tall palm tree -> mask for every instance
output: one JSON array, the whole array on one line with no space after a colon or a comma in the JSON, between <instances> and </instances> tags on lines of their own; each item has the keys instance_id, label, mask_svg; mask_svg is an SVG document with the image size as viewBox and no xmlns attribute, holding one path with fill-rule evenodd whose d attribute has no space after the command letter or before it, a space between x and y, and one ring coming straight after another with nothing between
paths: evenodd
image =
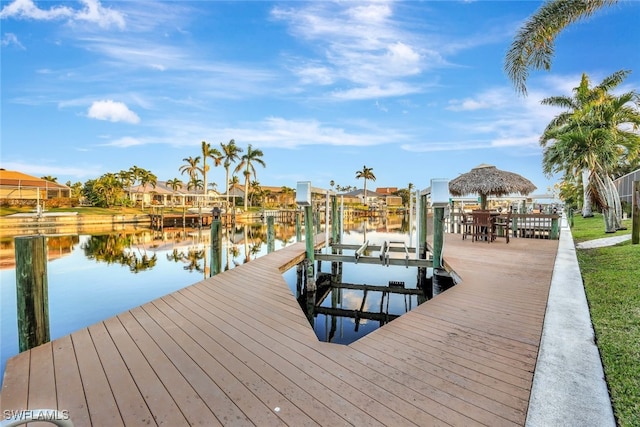
<instances>
[{"instance_id":1,"label":"tall palm tree","mask_svg":"<svg viewBox=\"0 0 640 427\"><path fill-rule=\"evenodd\" d=\"M504 69L518 92L527 95L526 82L530 69L547 70L551 69L551 61L555 51L554 43L556 36L569 25L592 16L596 11L619 2L619 0L549 0L540 7L522 26L516 35L505 57Z\"/></svg>"},{"instance_id":2,"label":"tall palm tree","mask_svg":"<svg viewBox=\"0 0 640 427\"><path fill-rule=\"evenodd\" d=\"M266 163L262 160L263 154L262 150L253 148L249 143L246 153L241 157L240 162L235 169L234 172L242 171L245 178L244 210L248 210L248 205L249 185L252 174L255 180L257 178L256 170L254 164L259 164L266 168Z\"/></svg>"},{"instance_id":3,"label":"tall palm tree","mask_svg":"<svg viewBox=\"0 0 640 427\"><path fill-rule=\"evenodd\" d=\"M54 177L50 175L46 175L48 176L42 176L41 179L43 179L43 180L56 183L57 181L57 177Z\"/></svg>"},{"instance_id":4,"label":"tall palm tree","mask_svg":"<svg viewBox=\"0 0 640 427\"><path fill-rule=\"evenodd\" d=\"M179 178L175 178L166 181L166 185L172 189L172 205L175 205L175 192L183 187L183 183Z\"/></svg>"},{"instance_id":5,"label":"tall palm tree","mask_svg":"<svg viewBox=\"0 0 640 427\"><path fill-rule=\"evenodd\" d=\"M231 185L229 179L229 169L232 163L236 162L240 159L240 155L243 151L243 149L237 146L234 139L231 139L228 144L220 143L222 150L222 155L223 165L225 169L226 177L225 175L226 191L226 205L229 206L229 190Z\"/></svg>"},{"instance_id":6,"label":"tall palm tree","mask_svg":"<svg viewBox=\"0 0 640 427\"><path fill-rule=\"evenodd\" d=\"M191 182L198 179L198 174L201 170L199 166L200 160L200 156L194 157L190 156L186 158L183 158L184 164L180 166L179 170L182 175L187 174L189 178L187 182L187 189L190 190L194 188Z\"/></svg>"},{"instance_id":7,"label":"tall palm tree","mask_svg":"<svg viewBox=\"0 0 640 427\"><path fill-rule=\"evenodd\" d=\"M207 192L208 188L207 181L207 175L209 168L207 164L207 158L213 159L214 163L214 167L219 166L222 160L222 156L219 150L210 146L212 145L206 142L207 141L202 141L201 145L203 162L202 172L203 174L203 184L205 196L205 203L207 199Z\"/></svg>"},{"instance_id":8,"label":"tall palm tree","mask_svg":"<svg viewBox=\"0 0 640 427\"><path fill-rule=\"evenodd\" d=\"M559 115L548 125L540 139L540 143L545 148L543 154L543 171L548 175L557 172L565 172L565 181L576 180L578 175L582 173L585 206L592 198L602 208L605 221L605 232L613 232L621 227L621 210L619 196L613 184L611 173L622 161L634 161L640 157L640 109L640 97L635 91L628 92L618 96L611 95L608 91L620 83L629 73L624 71L620 71L608 77L599 85L593 88L589 87L589 78L583 74L580 85L574 89L575 97L555 97L543 99L542 104L564 107L568 110Z\"/></svg>"},{"instance_id":9,"label":"tall palm tree","mask_svg":"<svg viewBox=\"0 0 640 427\"><path fill-rule=\"evenodd\" d=\"M362 170L356 171L356 178L359 179L364 179L364 201L365 207L367 204L367 180L370 180L375 181L376 179L375 175L373 173L373 168L369 168L364 165Z\"/></svg>"},{"instance_id":10,"label":"tall palm tree","mask_svg":"<svg viewBox=\"0 0 640 427\"><path fill-rule=\"evenodd\" d=\"M144 192L146 192L146 187L148 183L153 188L155 188L157 184L157 176L147 170L142 170L139 177L141 186L142 186ZM144 195L142 200L141 205L142 210L144 210Z\"/></svg>"},{"instance_id":11,"label":"tall palm tree","mask_svg":"<svg viewBox=\"0 0 640 427\"><path fill-rule=\"evenodd\" d=\"M558 127L573 123L575 124L575 120L580 118L592 110L592 106L602 102L609 94L609 92L622 83L629 73L628 71L621 70L607 77L599 84L591 89L589 79L587 75L583 73L580 85L573 90L575 96L558 96L546 98L541 101L542 105L547 105L565 108L566 110L553 119L547 126L540 140L541 143L544 147L546 141L551 139L548 134L556 131ZM583 198L582 217L593 217L591 203L591 188L588 184L589 169L582 170Z\"/></svg>"},{"instance_id":12,"label":"tall palm tree","mask_svg":"<svg viewBox=\"0 0 640 427\"><path fill-rule=\"evenodd\" d=\"M194 157L190 156L182 160L187 163L183 165L179 168L179 170L183 176L186 172L189 177L191 181L192 180L197 177L198 172L200 171L199 164L200 160L200 156Z\"/></svg>"}]
</instances>

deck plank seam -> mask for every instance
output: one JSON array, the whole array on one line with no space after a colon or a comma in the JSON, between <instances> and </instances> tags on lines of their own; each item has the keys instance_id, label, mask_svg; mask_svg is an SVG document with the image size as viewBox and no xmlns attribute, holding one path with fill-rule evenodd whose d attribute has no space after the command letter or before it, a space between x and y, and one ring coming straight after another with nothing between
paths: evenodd
<instances>
[{"instance_id":1,"label":"deck plank seam","mask_svg":"<svg viewBox=\"0 0 640 427\"><path fill-rule=\"evenodd\" d=\"M283 361L294 369L298 370L305 376L316 381L319 386L328 390L336 390L335 384L328 385L324 382L320 381L317 377L312 376L305 370L294 364L291 361L264 344L254 336L249 335L253 325L246 323L248 330L243 330L237 327L238 323L244 323L244 321L236 318L238 317L231 315L229 316L240 321L233 324L223 322L226 326L239 332L248 338L247 340L242 342L238 341L239 344L258 357L264 360L265 354L269 354L273 359ZM282 374L288 376L289 372L285 371L269 362L266 362ZM252 343L260 348L259 352L246 346ZM191 301L194 305L199 306L205 311L211 313L206 307L201 307L198 301ZM202 317L201 318L213 327L217 326ZM360 409L363 415L370 417L370 415ZM358 408L357 403L351 402L354 408ZM323 371L319 374L328 375L332 374ZM344 396L335 394L341 399L344 399ZM349 384L343 382L344 386L351 387ZM349 416L354 414L347 414L346 419L349 420ZM309 369L308 371L313 371L313 369ZM342 414L343 418L346 415Z\"/></svg>"}]
</instances>

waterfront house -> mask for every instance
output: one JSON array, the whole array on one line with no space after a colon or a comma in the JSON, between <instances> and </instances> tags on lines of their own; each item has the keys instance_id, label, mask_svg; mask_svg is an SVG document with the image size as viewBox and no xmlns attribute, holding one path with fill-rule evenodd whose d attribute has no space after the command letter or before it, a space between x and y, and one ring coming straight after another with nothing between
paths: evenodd
<instances>
[{"instance_id":1,"label":"waterfront house","mask_svg":"<svg viewBox=\"0 0 640 427\"><path fill-rule=\"evenodd\" d=\"M204 193L193 190L187 190L186 184L179 188L174 189L167 185L167 181L157 181L155 187L150 184L133 186L126 189L127 193L132 201L136 204L140 203L145 206L169 206L173 207L196 206L209 206L219 201L222 195L216 191L209 189L206 195Z\"/></svg>"},{"instance_id":2,"label":"waterfront house","mask_svg":"<svg viewBox=\"0 0 640 427\"><path fill-rule=\"evenodd\" d=\"M3 205L20 206L33 206L34 208L39 204L45 204L53 199L70 199L71 188L65 185L55 182L46 180L17 171L13 171L4 169L0 169L0 201Z\"/></svg>"}]
</instances>

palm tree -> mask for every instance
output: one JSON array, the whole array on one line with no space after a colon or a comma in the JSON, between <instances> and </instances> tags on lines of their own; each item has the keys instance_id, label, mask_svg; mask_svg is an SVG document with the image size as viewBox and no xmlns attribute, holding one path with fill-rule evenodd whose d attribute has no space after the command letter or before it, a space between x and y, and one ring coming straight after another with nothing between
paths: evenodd
<instances>
[{"instance_id":1,"label":"palm tree","mask_svg":"<svg viewBox=\"0 0 640 427\"><path fill-rule=\"evenodd\" d=\"M122 192L122 185L116 174L111 173L107 173L98 178L93 185L93 190L99 197L99 203L107 207L112 207L119 198Z\"/></svg>"},{"instance_id":2,"label":"palm tree","mask_svg":"<svg viewBox=\"0 0 640 427\"><path fill-rule=\"evenodd\" d=\"M607 93L622 82L628 73L620 71L604 79L601 84L593 88L588 87L590 83L586 74L583 74L580 85L574 89L575 97L560 96L550 97L542 100L541 104L560 107L568 110L559 115L548 125L539 141L543 146L551 139L549 135L552 132L556 132L558 127L569 124L581 114L590 110L589 104L600 102ZM588 183L589 169L582 170L583 180L583 200L582 217L593 217L591 202L592 197Z\"/></svg>"},{"instance_id":3,"label":"palm tree","mask_svg":"<svg viewBox=\"0 0 640 427\"><path fill-rule=\"evenodd\" d=\"M244 150L237 146L234 139L231 139L228 144L220 143L222 150L222 160L224 161L223 165L225 169L226 177L225 175L226 191L226 205L229 206L229 190L231 185L229 179L229 169L232 163L240 159L239 154Z\"/></svg>"},{"instance_id":4,"label":"palm tree","mask_svg":"<svg viewBox=\"0 0 640 427\"><path fill-rule=\"evenodd\" d=\"M199 190L203 188L203 181L195 176L188 182L187 187L188 190L193 190L197 192Z\"/></svg>"},{"instance_id":5,"label":"palm tree","mask_svg":"<svg viewBox=\"0 0 640 427\"><path fill-rule=\"evenodd\" d=\"M199 165L200 161L200 156L194 157L190 156L182 159L185 163L179 169L179 170L183 176L186 173L189 177L187 188L190 191L193 187L191 183L192 181L196 180L200 171Z\"/></svg>"},{"instance_id":6,"label":"palm tree","mask_svg":"<svg viewBox=\"0 0 640 427\"><path fill-rule=\"evenodd\" d=\"M203 163L202 171L203 175L203 185L205 196L205 203L207 199L207 192L208 188L207 181L207 173L209 168L206 162L208 157L214 160L214 167L219 166L222 160L222 156L220 152L217 148L212 148L210 144L203 140L201 144Z\"/></svg>"},{"instance_id":7,"label":"palm tree","mask_svg":"<svg viewBox=\"0 0 640 427\"><path fill-rule=\"evenodd\" d=\"M527 95L526 82L530 69L547 70L551 69L551 61L555 51L554 45L555 39L561 31L569 25L591 16L597 11L605 7L618 3L619 0L549 0L540 7L522 26L515 37L510 48L506 54L504 68L518 92Z\"/></svg>"},{"instance_id":8,"label":"palm tree","mask_svg":"<svg viewBox=\"0 0 640 427\"><path fill-rule=\"evenodd\" d=\"M282 186L281 189L282 206L286 209L292 196L295 194L295 189L286 186Z\"/></svg>"},{"instance_id":9,"label":"palm tree","mask_svg":"<svg viewBox=\"0 0 640 427\"><path fill-rule=\"evenodd\" d=\"M375 181L376 179L375 175L373 173L373 168L369 168L364 165L362 170L356 172L356 178L359 179L364 179L364 204L366 207L367 203L367 180L370 180Z\"/></svg>"},{"instance_id":10,"label":"palm tree","mask_svg":"<svg viewBox=\"0 0 640 427\"><path fill-rule=\"evenodd\" d=\"M172 205L175 206L175 192L183 187L183 183L179 178L175 178L166 181L166 185L172 189Z\"/></svg>"},{"instance_id":11,"label":"palm tree","mask_svg":"<svg viewBox=\"0 0 640 427\"><path fill-rule=\"evenodd\" d=\"M240 162L235 169L234 172L238 172L244 169L243 173L245 178L244 210L248 210L248 199L250 178L253 174L254 179L257 179L256 169L255 168L254 163L256 163L266 167L266 165L262 158L264 154L261 149L253 149L252 145L249 143L246 153L241 157Z\"/></svg>"},{"instance_id":12,"label":"palm tree","mask_svg":"<svg viewBox=\"0 0 640 427\"><path fill-rule=\"evenodd\" d=\"M580 85L574 89L575 97L555 97L543 99L542 104L564 107L568 110L559 115L548 125L540 139L540 143L545 148L543 154L543 171L548 175L557 172L564 172L566 181L575 180L582 172L585 204L586 206L592 198L603 210L606 232L614 232L621 227L621 210L619 196L613 184L611 173L622 161L634 161L640 157L640 136L637 131L640 127L640 98L634 90L615 97L608 91L620 84L629 73L625 71L620 71L604 79L602 83L593 88L589 88L589 78L583 74Z\"/></svg>"},{"instance_id":13,"label":"palm tree","mask_svg":"<svg viewBox=\"0 0 640 427\"><path fill-rule=\"evenodd\" d=\"M141 186L142 186L144 192L146 192L146 188L147 184L149 184L154 188L156 187L157 183L157 178L154 174L147 170L142 170L140 173L140 178L139 176ZM144 195L141 203L141 207L143 211L144 210Z\"/></svg>"},{"instance_id":14,"label":"palm tree","mask_svg":"<svg viewBox=\"0 0 640 427\"><path fill-rule=\"evenodd\" d=\"M192 181L197 175L200 170L198 166L200 160L200 156L192 157L190 156L182 160L187 163L183 165L179 168L179 170L183 176L186 172Z\"/></svg>"},{"instance_id":15,"label":"palm tree","mask_svg":"<svg viewBox=\"0 0 640 427\"><path fill-rule=\"evenodd\" d=\"M41 179L43 179L43 180L56 183L57 181L57 177L53 177L53 176L48 175L46 176L42 176Z\"/></svg>"},{"instance_id":16,"label":"palm tree","mask_svg":"<svg viewBox=\"0 0 640 427\"><path fill-rule=\"evenodd\" d=\"M252 206L257 199L258 204L263 205L263 199L270 194L269 192L263 189L258 181L256 180L250 182L250 188Z\"/></svg>"}]
</instances>

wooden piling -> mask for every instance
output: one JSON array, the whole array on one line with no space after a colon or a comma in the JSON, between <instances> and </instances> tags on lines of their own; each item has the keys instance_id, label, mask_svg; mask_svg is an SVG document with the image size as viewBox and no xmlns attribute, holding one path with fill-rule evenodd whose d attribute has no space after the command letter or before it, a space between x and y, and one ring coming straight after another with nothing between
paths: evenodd
<instances>
[{"instance_id":1,"label":"wooden piling","mask_svg":"<svg viewBox=\"0 0 640 427\"><path fill-rule=\"evenodd\" d=\"M308 261L307 268L307 279L306 286L307 292L315 292L316 286L314 276L314 253L315 249L314 245L313 206L304 206L305 219L305 231L306 253L306 257Z\"/></svg>"},{"instance_id":2,"label":"wooden piling","mask_svg":"<svg viewBox=\"0 0 640 427\"><path fill-rule=\"evenodd\" d=\"M19 350L24 351L50 341L49 317L48 308L47 256L46 237L39 235L34 236L20 236L15 238L16 279Z\"/></svg>"},{"instance_id":3,"label":"wooden piling","mask_svg":"<svg viewBox=\"0 0 640 427\"><path fill-rule=\"evenodd\" d=\"M272 216L268 216L267 219L267 252L270 253L275 251L275 218Z\"/></svg>"},{"instance_id":4,"label":"wooden piling","mask_svg":"<svg viewBox=\"0 0 640 427\"><path fill-rule=\"evenodd\" d=\"M433 207L433 222L434 226L433 235L433 265L434 271L443 267L441 262L443 245L444 237L444 207Z\"/></svg>"},{"instance_id":5,"label":"wooden piling","mask_svg":"<svg viewBox=\"0 0 640 427\"><path fill-rule=\"evenodd\" d=\"M340 219L338 215L338 210L337 197L332 195L331 204L331 217L332 243L340 243L340 237L339 233L340 227Z\"/></svg>"},{"instance_id":6,"label":"wooden piling","mask_svg":"<svg viewBox=\"0 0 640 427\"><path fill-rule=\"evenodd\" d=\"M210 277L211 277L221 272L222 264L222 225L220 219L212 219L210 234L211 248L211 258Z\"/></svg>"}]
</instances>

